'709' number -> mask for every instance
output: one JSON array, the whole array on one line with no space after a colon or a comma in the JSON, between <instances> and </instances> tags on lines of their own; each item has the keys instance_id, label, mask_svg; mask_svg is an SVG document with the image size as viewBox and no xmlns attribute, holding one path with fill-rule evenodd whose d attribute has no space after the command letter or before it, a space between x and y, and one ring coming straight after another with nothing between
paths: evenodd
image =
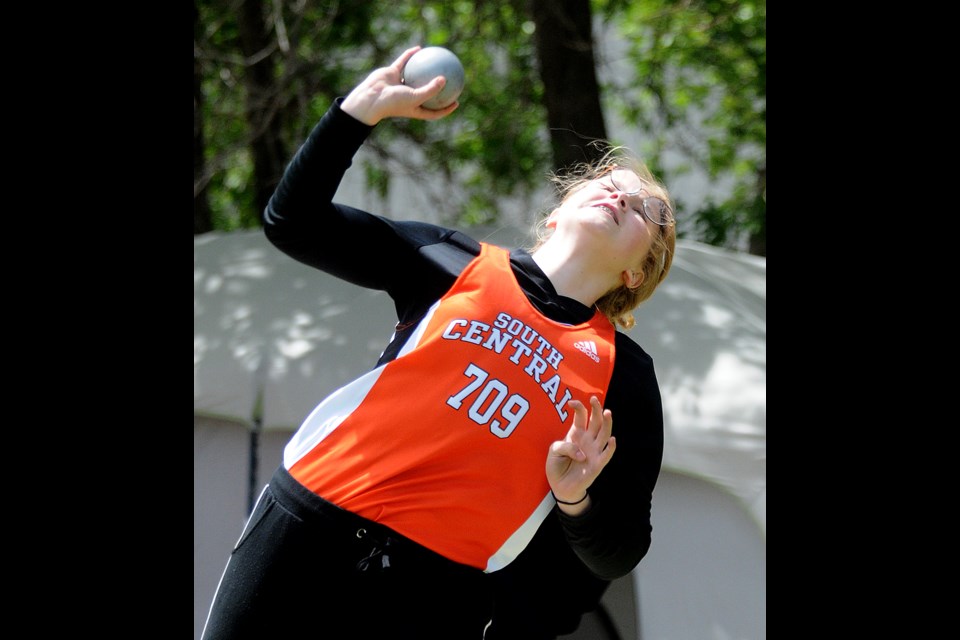
<instances>
[{"instance_id":1,"label":"'709' number","mask_svg":"<svg viewBox=\"0 0 960 640\"><path fill-rule=\"evenodd\" d=\"M480 389L468 410L468 417L481 426L489 423L491 433L501 438L509 437L529 409L529 401L515 393L508 396L509 390L504 383L496 379L488 379L489 374L472 363L467 366L464 375L473 379L461 390L447 399L447 404L458 411L467 397ZM500 417L507 422L505 427L501 420L492 416L499 410Z\"/></svg>"}]
</instances>

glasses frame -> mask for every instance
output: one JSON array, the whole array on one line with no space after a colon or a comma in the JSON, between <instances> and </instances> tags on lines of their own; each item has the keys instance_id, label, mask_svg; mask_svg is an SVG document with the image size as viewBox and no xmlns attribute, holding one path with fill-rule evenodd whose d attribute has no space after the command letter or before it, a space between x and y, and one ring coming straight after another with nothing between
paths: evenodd
<instances>
[{"instance_id":1,"label":"glasses frame","mask_svg":"<svg viewBox=\"0 0 960 640\"><path fill-rule=\"evenodd\" d=\"M662 227L666 227L675 224L675 217L672 209L667 202L658 196L650 194L647 181L629 169L621 167L614 166L607 173L613 188L627 196L635 196L646 190L649 195L641 199L641 208L646 219L655 224ZM634 174L641 183L642 186L637 190L629 191L618 184L613 175L617 170L628 171ZM668 214L666 222L657 221L648 209L648 201L654 200L660 203L661 209L661 215L665 209Z\"/></svg>"}]
</instances>

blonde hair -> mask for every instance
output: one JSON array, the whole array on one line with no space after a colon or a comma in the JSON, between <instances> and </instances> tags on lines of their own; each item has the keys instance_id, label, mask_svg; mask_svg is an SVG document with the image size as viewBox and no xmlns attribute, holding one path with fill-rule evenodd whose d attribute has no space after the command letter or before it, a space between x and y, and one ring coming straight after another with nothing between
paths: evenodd
<instances>
[{"instance_id":1,"label":"blonde hair","mask_svg":"<svg viewBox=\"0 0 960 640\"><path fill-rule=\"evenodd\" d=\"M650 298L669 273L675 251L676 233L675 222L666 225L658 226L661 233L657 233L642 265L643 279L638 287L631 289L622 284L603 295L596 303L597 308L614 324L628 330L636 324L632 312L643 302ZM667 189L651 172L644 162L630 153L625 147L611 147L596 161L575 164L561 173L553 172L548 176L554 185L560 203L592 181L605 175L615 168L631 170L646 183L645 189L651 194L662 199L675 211L674 204ZM553 231L546 226L550 212L545 212L537 221L534 231L536 242L530 250L534 251L545 243Z\"/></svg>"}]
</instances>

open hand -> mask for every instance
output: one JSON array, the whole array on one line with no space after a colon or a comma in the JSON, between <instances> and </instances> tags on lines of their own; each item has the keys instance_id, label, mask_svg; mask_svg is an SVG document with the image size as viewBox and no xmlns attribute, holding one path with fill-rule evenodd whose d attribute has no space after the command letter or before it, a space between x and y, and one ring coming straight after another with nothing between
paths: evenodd
<instances>
[{"instance_id":1,"label":"open hand","mask_svg":"<svg viewBox=\"0 0 960 640\"><path fill-rule=\"evenodd\" d=\"M546 462L546 475L552 491L557 498L564 501L573 502L580 500L609 461L616 449L616 441L612 434L612 413L608 410L604 410L596 397L591 397L589 415L586 407L580 401L572 400L567 405L574 410L573 423L564 440L552 443Z\"/></svg>"}]
</instances>

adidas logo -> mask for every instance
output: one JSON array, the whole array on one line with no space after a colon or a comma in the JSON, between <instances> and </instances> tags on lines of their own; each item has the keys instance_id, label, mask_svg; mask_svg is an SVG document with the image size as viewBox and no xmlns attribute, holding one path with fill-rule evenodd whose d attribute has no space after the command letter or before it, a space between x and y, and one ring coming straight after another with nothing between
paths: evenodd
<instances>
[{"instance_id":1,"label":"adidas logo","mask_svg":"<svg viewBox=\"0 0 960 640\"><path fill-rule=\"evenodd\" d=\"M574 343L574 347L591 358L593 360L598 363L600 362L595 342L586 340L584 341L579 341Z\"/></svg>"}]
</instances>

